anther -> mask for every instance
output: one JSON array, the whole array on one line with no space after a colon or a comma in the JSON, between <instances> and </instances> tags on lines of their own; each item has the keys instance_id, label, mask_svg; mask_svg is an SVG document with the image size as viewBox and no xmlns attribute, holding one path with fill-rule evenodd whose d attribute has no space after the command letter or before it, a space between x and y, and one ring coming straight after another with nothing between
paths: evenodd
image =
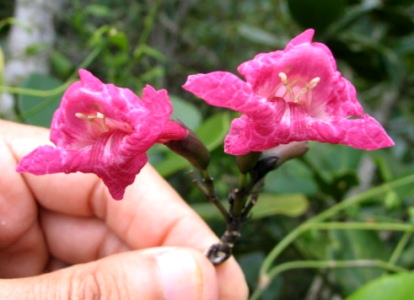
<instances>
[{"instance_id":1,"label":"anther","mask_svg":"<svg viewBox=\"0 0 414 300\"><path fill-rule=\"evenodd\" d=\"M300 98L310 90L315 87L316 87L320 80L320 78L318 77L314 77L310 82L305 85L305 87L300 90L296 95L293 100L295 102L300 102Z\"/></svg>"},{"instance_id":2,"label":"anther","mask_svg":"<svg viewBox=\"0 0 414 300\"><path fill-rule=\"evenodd\" d=\"M97 111L96 118L105 119L105 117L102 113L98 112Z\"/></svg>"},{"instance_id":3,"label":"anther","mask_svg":"<svg viewBox=\"0 0 414 300\"><path fill-rule=\"evenodd\" d=\"M304 85L306 86L299 90L295 96L293 89L297 84L297 80L296 80L289 82L287 75L283 72L281 72L278 74L282 83L285 88L285 91L281 98L285 98L287 94L291 100L292 101L298 103L305 102L300 98L312 89L317 86L317 85L320 81L320 77L315 77L313 79Z\"/></svg>"},{"instance_id":4,"label":"anther","mask_svg":"<svg viewBox=\"0 0 414 300\"><path fill-rule=\"evenodd\" d=\"M95 116L89 115L88 115L81 113L77 112L79 113L75 113L75 116L79 118L84 120L91 121L95 118Z\"/></svg>"},{"instance_id":5,"label":"anther","mask_svg":"<svg viewBox=\"0 0 414 300\"><path fill-rule=\"evenodd\" d=\"M294 98L294 94L292 88L294 87L295 83L295 82L289 84L289 82L285 73L281 72L278 74L281 80L283 85L285 86L285 92L283 96L281 97L283 98L287 95L285 94L289 94L289 96L292 100Z\"/></svg>"},{"instance_id":6,"label":"anther","mask_svg":"<svg viewBox=\"0 0 414 300\"><path fill-rule=\"evenodd\" d=\"M314 78L310 81L308 85L309 89L311 89L317 86L317 85L320 81L320 77L316 77Z\"/></svg>"},{"instance_id":7,"label":"anther","mask_svg":"<svg viewBox=\"0 0 414 300\"><path fill-rule=\"evenodd\" d=\"M286 85L288 83L287 79L287 75L285 73L281 72L278 74L283 84Z\"/></svg>"},{"instance_id":8,"label":"anther","mask_svg":"<svg viewBox=\"0 0 414 300\"><path fill-rule=\"evenodd\" d=\"M106 132L109 130L107 123L106 125L105 115L99 112L96 113L96 115L88 115L83 113L77 112L79 113L75 113L75 116L79 118L90 122L98 126L102 130ZM100 119L100 121L99 122L95 119Z\"/></svg>"}]
</instances>

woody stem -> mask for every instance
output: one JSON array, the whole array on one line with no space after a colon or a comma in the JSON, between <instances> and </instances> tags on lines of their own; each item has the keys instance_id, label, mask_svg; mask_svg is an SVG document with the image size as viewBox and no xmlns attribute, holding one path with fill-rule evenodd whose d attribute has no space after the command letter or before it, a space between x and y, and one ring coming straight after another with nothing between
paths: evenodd
<instances>
[{"instance_id":1,"label":"woody stem","mask_svg":"<svg viewBox=\"0 0 414 300\"><path fill-rule=\"evenodd\" d=\"M201 183L192 170L190 174L192 178L192 180L195 185L209 202L213 203L217 208L220 212L224 218L227 223L230 217L229 214L227 210L219 200L215 192L214 183L213 179L208 171L209 170L202 170L201 173L203 178Z\"/></svg>"},{"instance_id":2,"label":"woody stem","mask_svg":"<svg viewBox=\"0 0 414 300\"><path fill-rule=\"evenodd\" d=\"M220 264L227 260L231 256L234 245L239 239L241 235L241 227L246 220L251 209L257 201L260 184L255 184L253 185L251 181L247 182L246 174L242 174L240 178L239 188L233 190L229 195L229 201L230 207L228 215L229 217L226 221L227 225L226 230L222 236L219 243L212 245L207 252L207 256L214 265ZM245 205L250 194L251 196L250 201Z\"/></svg>"}]
</instances>

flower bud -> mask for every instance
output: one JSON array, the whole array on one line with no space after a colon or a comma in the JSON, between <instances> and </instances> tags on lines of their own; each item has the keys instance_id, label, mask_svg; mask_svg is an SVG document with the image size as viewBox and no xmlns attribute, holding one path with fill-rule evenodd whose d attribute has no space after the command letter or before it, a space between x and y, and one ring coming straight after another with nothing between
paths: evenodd
<instances>
[{"instance_id":1,"label":"flower bud","mask_svg":"<svg viewBox=\"0 0 414 300\"><path fill-rule=\"evenodd\" d=\"M240 171L244 174L248 172L254 168L261 154L261 152L251 152L243 155L237 156L236 157L236 162L238 167Z\"/></svg>"},{"instance_id":2,"label":"flower bud","mask_svg":"<svg viewBox=\"0 0 414 300\"><path fill-rule=\"evenodd\" d=\"M287 144L282 144L267 151L266 156L268 155L272 156L276 156L279 158L275 167L276 168L278 167L288 160L302 155L306 153L308 150L307 141L302 141L298 142L291 142Z\"/></svg>"},{"instance_id":3,"label":"flower bud","mask_svg":"<svg viewBox=\"0 0 414 300\"><path fill-rule=\"evenodd\" d=\"M252 176L256 182L263 178L266 174L282 165L285 162L290 159L297 157L306 153L308 149L306 140L299 142L292 142L288 144L283 144L269 150L259 159L254 167L250 172Z\"/></svg>"},{"instance_id":4,"label":"flower bud","mask_svg":"<svg viewBox=\"0 0 414 300\"><path fill-rule=\"evenodd\" d=\"M276 168L279 159L277 156L273 156L269 155L270 156L265 156L259 159L256 164L255 166L250 172L253 182L257 183L260 180L268 173Z\"/></svg>"},{"instance_id":5,"label":"flower bud","mask_svg":"<svg viewBox=\"0 0 414 300\"><path fill-rule=\"evenodd\" d=\"M188 160L194 167L201 170L205 170L209 163L210 157L210 153L209 151L200 139L196 136L194 132L189 129L184 125L180 122L179 122L182 126L186 128L188 132L186 136L181 139L177 140L172 140L164 143L169 149Z\"/></svg>"}]
</instances>

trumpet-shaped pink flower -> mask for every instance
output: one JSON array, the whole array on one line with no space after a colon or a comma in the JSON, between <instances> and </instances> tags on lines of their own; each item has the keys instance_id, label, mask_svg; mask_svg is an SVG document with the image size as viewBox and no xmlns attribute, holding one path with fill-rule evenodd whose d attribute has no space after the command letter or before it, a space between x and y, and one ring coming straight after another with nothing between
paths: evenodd
<instances>
[{"instance_id":1,"label":"trumpet-shaped pink flower","mask_svg":"<svg viewBox=\"0 0 414 300\"><path fill-rule=\"evenodd\" d=\"M238 71L246 78L246 82L229 72L215 72L190 76L183 87L212 105L232 109L244 115L233 120L230 131L225 140L225 151L230 154L240 155L255 151L259 152L294 141L303 141L307 140L347 145L352 147L370 150L394 145L394 143L375 119L365 113L357 100L354 86L337 71L336 63L331 52L324 44L312 42L314 31L309 29L290 41L284 50L261 54L239 66Z\"/></svg>"},{"instance_id":2,"label":"trumpet-shaped pink flower","mask_svg":"<svg viewBox=\"0 0 414 300\"><path fill-rule=\"evenodd\" d=\"M17 172L26 172L39 175L62 172L70 173L79 171L85 173L94 173L104 181L114 199L122 199L126 187L133 183L136 176L147 161L146 151L155 143L162 143L173 140L179 140L187 135L187 130L169 119L172 112L172 107L166 90L157 91L148 85L144 88L141 100L129 89L117 87L111 84L104 84L89 72L85 70L79 70L80 81L73 83L64 94L62 101L52 120L50 138L57 147L47 146L41 146L23 158L17 167Z\"/></svg>"}]
</instances>

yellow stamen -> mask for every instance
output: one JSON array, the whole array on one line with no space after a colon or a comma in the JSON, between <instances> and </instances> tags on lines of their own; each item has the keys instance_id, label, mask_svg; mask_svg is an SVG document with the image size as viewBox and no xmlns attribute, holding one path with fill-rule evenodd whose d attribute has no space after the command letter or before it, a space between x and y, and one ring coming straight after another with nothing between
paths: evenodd
<instances>
[{"instance_id":1,"label":"yellow stamen","mask_svg":"<svg viewBox=\"0 0 414 300\"><path fill-rule=\"evenodd\" d=\"M97 125L100 129L106 132L109 131L108 125L106 124L105 115L99 112L96 113L96 115L89 115L81 113L77 112L79 113L75 113L75 116L79 118L87 121L92 123L93 124ZM98 119L99 121L96 120Z\"/></svg>"},{"instance_id":2,"label":"yellow stamen","mask_svg":"<svg viewBox=\"0 0 414 300\"><path fill-rule=\"evenodd\" d=\"M288 81L287 79L287 75L285 73L281 72L280 71L279 76L281 80L284 85L287 85Z\"/></svg>"},{"instance_id":3,"label":"yellow stamen","mask_svg":"<svg viewBox=\"0 0 414 300\"><path fill-rule=\"evenodd\" d=\"M98 112L97 111L96 118L105 119L105 117L102 113Z\"/></svg>"},{"instance_id":4,"label":"yellow stamen","mask_svg":"<svg viewBox=\"0 0 414 300\"><path fill-rule=\"evenodd\" d=\"M300 100L302 96L315 87L316 87L320 80L320 78L318 77L313 78L310 82L306 83L305 87L304 87L295 95L293 89L296 85L297 84L297 80L290 82L289 81L286 74L282 72L278 74L281 80L281 81L285 88L285 92L282 97L283 98L288 94L290 98L293 102L299 103L304 102Z\"/></svg>"},{"instance_id":5,"label":"yellow stamen","mask_svg":"<svg viewBox=\"0 0 414 300\"><path fill-rule=\"evenodd\" d=\"M93 119L97 116L88 115L81 113L77 112L79 113L75 113L75 116L79 118L84 120L91 121L91 119Z\"/></svg>"},{"instance_id":6,"label":"yellow stamen","mask_svg":"<svg viewBox=\"0 0 414 300\"><path fill-rule=\"evenodd\" d=\"M294 98L293 87L295 86L296 82L289 82L285 73L281 72L280 74L279 72L279 76L282 82L285 87L285 92L282 97L283 98L287 95L285 94L289 94L289 96L292 100Z\"/></svg>"}]
</instances>

